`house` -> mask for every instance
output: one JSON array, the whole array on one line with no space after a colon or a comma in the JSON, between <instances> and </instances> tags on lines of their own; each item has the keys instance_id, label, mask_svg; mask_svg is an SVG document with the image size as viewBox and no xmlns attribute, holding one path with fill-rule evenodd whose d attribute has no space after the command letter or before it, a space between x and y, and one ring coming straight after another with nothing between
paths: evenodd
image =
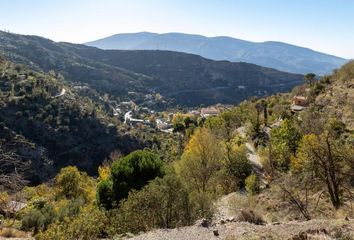
<instances>
[{"instance_id":1,"label":"house","mask_svg":"<svg viewBox=\"0 0 354 240\"><path fill-rule=\"evenodd\" d=\"M200 115L200 111L196 110L192 110L188 112L190 113L188 114L195 116L195 117L199 117Z\"/></svg>"},{"instance_id":2,"label":"house","mask_svg":"<svg viewBox=\"0 0 354 240\"><path fill-rule=\"evenodd\" d=\"M212 116L215 116L219 114L220 112L220 110L214 107L210 107L206 108L202 108L201 111L201 115L204 119L205 118Z\"/></svg>"},{"instance_id":3,"label":"house","mask_svg":"<svg viewBox=\"0 0 354 240\"><path fill-rule=\"evenodd\" d=\"M306 97L302 96L294 96L293 101L293 105L296 105L304 107L308 107L309 105L308 99Z\"/></svg>"},{"instance_id":4,"label":"house","mask_svg":"<svg viewBox=\"0 0 354 240\"><path fill-rule=\"evenodd\" d=\"M293 112L297 112L301 111L309 106L309 102L307 98L303 96L294 96L292 104L291 109Z\"/></svg>"}]
</instances>

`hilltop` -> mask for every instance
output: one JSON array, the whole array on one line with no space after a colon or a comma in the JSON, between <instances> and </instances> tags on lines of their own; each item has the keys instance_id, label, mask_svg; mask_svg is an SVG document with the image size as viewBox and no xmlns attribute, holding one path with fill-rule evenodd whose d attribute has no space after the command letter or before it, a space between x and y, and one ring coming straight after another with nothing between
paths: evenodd
<instances>
[{"instance_id":1,"label":"hilltop","mask_svg":"<svg viewBox=\"0 0 354 240\"><path fill-rule=\"evenodd\" d=\"M247 62L288 72L304 74L310 72L314 72L319 75L329 74L334 69L339 67L344 64L347 60L342 58L319 52L306 48L281 42L271 41L257 43L224 36L214 37L207 37L198 35L179 33L169 33L161 34L145 32L136 33L118 34L101 39L85 43L85 45L97 47L103 49L142 50L168 50L196 54L210 59L219 60L228 60L234 62Z\"/></svg>"}]
</instances>

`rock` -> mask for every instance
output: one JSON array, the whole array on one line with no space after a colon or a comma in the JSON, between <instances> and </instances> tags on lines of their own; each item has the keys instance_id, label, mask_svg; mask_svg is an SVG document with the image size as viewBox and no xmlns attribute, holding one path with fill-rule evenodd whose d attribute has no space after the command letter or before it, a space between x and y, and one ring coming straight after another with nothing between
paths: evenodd
<instances>
[{"instance_id":1,"label":"rock","mask_svg":"<svg viewBox=\"0 0 354 240\"><path fill-rule=\"evenodd\" d=\"M197 225L207 228L209 227L210 223L207 219L202 219L198 221L197 224Z\"/></svg>"},{"instance_id":2,"label":"rock","mask_svg":"<svg viewBox=\"0 0 354 240\"><path fill-rule=\"evenodd\" d=\"M272 225L280 225L282 223L278 222L273 222Z\"/></svg>"},{"instance_id":3,"label":"rock","mask_svg":"<svg viewBox=\"0 0 354 240\"><path fill-rule=\"evenodd\" d=\"M349 221L349 219L347 215L345 218L346 221Z\"/></svg>"},{"instance_id":4,"label":"rock","mask_svg":"<svg viewBox=\"0 0 354 240\"><path fill-rule=\"evenodd\" d=\"M219 233L217 229L214 229L213 232L214 236L219 236Z\"/></svg>"},{"instance_id":5,"label":"rock","mask_svg":"<svg viewBox=\"0 0 354 240\"><path fill-rule=\"evenodd\" d=\"M236 218L235 220L235 217L229 217L231 218L227 218L227 222L235 222Z\"/></svg>"}]
</instances>

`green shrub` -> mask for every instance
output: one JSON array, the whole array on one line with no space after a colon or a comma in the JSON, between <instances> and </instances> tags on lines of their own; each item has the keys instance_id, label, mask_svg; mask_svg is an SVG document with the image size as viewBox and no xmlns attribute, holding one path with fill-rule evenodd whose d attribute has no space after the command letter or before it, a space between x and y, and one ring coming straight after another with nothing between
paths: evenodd
<instances>
[{"instance_id":1,"label":"green shrub","mask_svg":"<svg viewBox=\"0 0 354 240\"><path fill-rule=\"evenodd\" d=\"M104 212L95 207L85 207L77 216L73 217L69 217L60 222L58 221L50 225L46 231L42 232L35 237L40 240L48 240L46 239L58 240L75 239L88 240L99 239L103 233L106 225L106 218Z\"/></svg>"},{"instance_id":2,"label":"green shrub","mask_svg":"<svg viewBox=\"0 0 354 240\"><path fill-rule=\"evenodd\" d=\"M113 198L113 183L111 179L109 178L107 179L105 179L99 182L97 186L97 196L98 204L103 207L107 209L111 209L113 206L114 199Z\"/></svg>"},{"instance_id":3,"label":"green shrub","mask_svg":"<svg viewBox=\"0 0 354 240\"><path fill-rule=\"evenodd\" d=\"M156 228L168 228L187 225L191 224L195 218L192 215L192 211L187 192L177 177L173 172L161 178L157 178L141 189L140 191L132 190L127 199L122 200L118 209L114 209L110 211L110 220L111 224L110 229L111 235L119 233L130 232L137 233L141 231L147 231Z\"/></svg>"},{"instance_id":4,"label":"green shrub","mask_svg":"<svg viewBox=\"0 0 354 240\"><path fill-rule=\"evenodd\" d=\"M226 167L225 165L228 174L232 176L235 181L236 179L237 185L237 186L241 188L245 186L245 179L250 175L252 171L252 167L247 157L247 150L245 146L244 145L240 147L234 147L231 152L230 150L229 158L228 156L226 163Z\"/></svg>"},{"instance_id":5,"label":"green shrub","mask_svg":"<svg viewBox=\"0 0 354 240\"><path fill-rule=\"evenodd\" d=\"M23 216L22 221L22 228L27 231L32 230L36 233L39 231L45 230L51 223L55 221L57 216L52 205L48 204L46 204L40 209L34 209L28 212Z\"/></svg>"},{"instance_id":6,"label":"green shrub","mask_svg":"<svg viewBox=\"0 0 354 240\"><path fill-rule=\"evenodd\" d=\"M259 179L256 174L252 174L246 178L245 182L245 186L248 193L252 195L259 193L260 189L259 183Z\"/></svg>"}]
</instances>

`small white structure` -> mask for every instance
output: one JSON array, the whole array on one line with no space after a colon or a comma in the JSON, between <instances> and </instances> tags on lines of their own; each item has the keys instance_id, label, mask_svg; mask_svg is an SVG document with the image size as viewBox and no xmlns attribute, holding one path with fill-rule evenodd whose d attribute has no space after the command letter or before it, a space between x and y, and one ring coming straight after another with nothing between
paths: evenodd
<instances>
[{"instance_id":1,"label":"small white structure","mask_svg":"<svg viewBox=\"0 0 354 240\"><path fill-rule=\"evenodd\" d=\"M212 116L215 116L219 114L220 112L220 110L214 107L210 107L206 108L202 108L201 111L201 115L204 119L205 118Z\"/></svg>"}]
</instances>

